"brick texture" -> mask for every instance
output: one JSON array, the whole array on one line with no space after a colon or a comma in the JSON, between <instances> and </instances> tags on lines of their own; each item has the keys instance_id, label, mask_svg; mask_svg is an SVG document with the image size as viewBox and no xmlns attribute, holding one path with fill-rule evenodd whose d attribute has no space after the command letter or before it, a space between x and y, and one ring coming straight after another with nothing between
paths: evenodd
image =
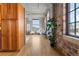
<instances>
[{"instance_id":1,"label":"brick texture","mask_svg":"<svg viewBox=\"0 0 79 59\"><path fill-rule=\"evenodd\" d=\"M63 49L61 51L64 55L69 56L78 56L79 54L79 46L67 40L63 39L63 15L62 17L63 9L63 4L59 4L55 3L54 5L53 3L53 17L55 17L57 21L57 31L56 36L57 34L56 38L57 36L56 43L56 47L59 49Z\"/></svg>"}]
</instances>

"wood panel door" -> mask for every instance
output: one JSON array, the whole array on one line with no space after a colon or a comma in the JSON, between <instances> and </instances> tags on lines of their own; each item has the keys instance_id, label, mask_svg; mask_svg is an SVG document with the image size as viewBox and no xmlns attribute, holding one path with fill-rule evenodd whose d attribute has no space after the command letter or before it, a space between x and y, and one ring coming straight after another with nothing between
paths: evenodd
<instances>
[{"instance_id":1,"label":"wood panel door","mask_svg":"<svg viewBox=\"0 0 79 59\"><path fill-rule=\"evenodd\" d=\"M17 36L16 27L16 21L11 19L7 19L9 20L2 20L2 50L8 50L6 51L12 50L16 50L17 48L17 41L16 34Z\"/></svg>"},{"instance_id":2,"label":"wood panel door","mask_svg":"<svg viewBox=\"0 0 79 59\"><path fill-rule=\"evenodd\" d=\"M13 3L7 5L9 10L8 11L8 15L9 27L9 50L16 50L17 48L17 39L16 35L17 35L16 29L16 25L17 15L17 4L16 3L14 4L15 3L11 4Z\"/></svg>"},{"instance_id":3,"label":"wood panel door","mask_svg":"<svg viewBox=\"0 0 79 59\"><path fill-rule=\"evenodd\" d=\"M1 27L2 25L2 32L1 30L2 34L2 38L1 36L2 42L2 50L6 50L7 51L12 50L16 50L17 48L17 42L16 33L17 35L16 28L16 21L17 15L16 17L17 13L17 9L16 6L17 8L16 4L2 4L1 7L2 12L1 13L1 21L2 19L1 23L2 21Z\"/></svg>"},{"instance_id":4,"label":"wood panel door","mask_svg":"<svg viewBox=\"0 0 79 59\"><path fill-rule=\"evenodd\" d=\"M8 10L9 10L7 5L9 4L3 3L5 4L1 4L1 19L6 19L7 21L8 16L7 13L8 15Z\"/></svg>"},{"instance_id":5,"label":"wood panel door","mask_svg":"<svg viewBox=\"0 0 79 59\"><path fill-rule=\"evenodd\" d=\"M9 24L8 20L4 19L2 19L2 50L9 50Z\"/></svg>"},{"instance_id":6,"label":"wood panel door","mask_svg":"<svg viewBox=\"0 0 79 59\"><path fill-rule=\"evenodd\" d=\"M7 13L8 16L8 19L12 19L16 20L17 18L17 4L15 3L10 3L12 4L7 4L8 12L7 10L8 15Z\"/></svg>"},{"instance_id":7,"label":"wood panel door","mask_svg":"<svg viewBox=\"0 0 79 59\"><path fill-rule=\"evenodd\" d=\"M0 15L1 19L0 17L0 23L1 21L0 26L1 27L0 34L0 52L2 50L3 51L7 51L20 50L24 45L24 24L25 26L24 21L24 10L22 6L18 4L9 4L5 3L7 4L1 4L0 7L1 12Z\"/></svg>"},{"instance_id":8,"label":"wood panel door","mask_svg":"<svg viewBox=\"0 0 79 59\"><path fill-rule=\"evenodd\" d=\"M16 27L16 21L12 19L9 19L9 50L16 50L17 48L17 39L16 34L17 36Z\"/></svg>"},{"instance_id":9,"label":"wood panel door","mask_svg":"<svg viewBox=\"0 0 79 59\"><path fill-rule=\"evenodd\" d=\"M9 20L11 19L7 20L2 20L2 38L1 36L2 42L2 50L8 50L6 51L11 50L16 50L17 48L17 41L16 34L17 36L16 28L16 24L15 20Z\"/></svg>"}]
</instances>

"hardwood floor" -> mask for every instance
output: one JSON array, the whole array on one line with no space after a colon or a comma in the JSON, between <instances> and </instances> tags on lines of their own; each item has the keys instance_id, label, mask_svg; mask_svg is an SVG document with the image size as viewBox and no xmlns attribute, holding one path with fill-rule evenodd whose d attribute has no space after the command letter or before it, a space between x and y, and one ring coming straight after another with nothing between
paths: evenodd
<instances>
[{"instance_id":1,"label":"hardwood floor","mask_svg":"<svg viewBox=\"0 0 79 59\"><path fill-rule=\"evenodd\" d=\"M55 50L56 49L51 48L49 40L46 38L44 37L46 36L38 35L27 35L26 38L26 42L25 46L20 50L22 51L17 52L19 51L15 52L0 52L0 56L60 56L62 55Z\"/></svg>"}]
</instances>

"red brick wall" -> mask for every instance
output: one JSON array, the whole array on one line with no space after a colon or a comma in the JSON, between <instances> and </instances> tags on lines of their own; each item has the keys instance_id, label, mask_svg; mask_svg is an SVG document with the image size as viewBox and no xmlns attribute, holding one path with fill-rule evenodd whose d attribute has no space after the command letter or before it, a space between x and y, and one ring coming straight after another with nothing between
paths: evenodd
<instances>
[{"instance_id":1,"label":"red brick wall","mask_svg":"<svg viewBox=\"0 0 79 59\"><path fill-rule=\"evenodd\" d=\"M56 45L57 49L58 49L65 55L79 55L79 45L76 44L71 42L72 41L65 40L68 38L63 38L63 14L62 16L63 12L63 4L53 4L53 17L55 17L57 21L57 34L56 32L57 36L56 42L57 44Z\"/></svg>"}]
</instances>

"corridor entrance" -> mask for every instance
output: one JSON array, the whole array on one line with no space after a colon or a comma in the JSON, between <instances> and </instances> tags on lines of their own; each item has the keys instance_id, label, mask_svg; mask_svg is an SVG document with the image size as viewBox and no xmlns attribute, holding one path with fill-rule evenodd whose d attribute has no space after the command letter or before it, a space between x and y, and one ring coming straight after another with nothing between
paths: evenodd
<instances>
[{"instance_id":1,"label":"corridor entrance","mask_svg":"<svg viewBox=\"0 0 79 59\"><path fill-rule=\"evenodd\" d=\"M31 55L31 56L36 55L37 57L37 55L42 56L45 55L43 56L48 55L50 55L48 56L53 55L62 55L60 54L53 49L50 45L49 38L48 40L45 36L46 32L47 22L49 19L50 18L52 18L52 4L50 3L44 4L46 3L35 3L37 4L33 3L26 4L28 3L24 4L24 5L26 8L26 14L25 12L26 16L26 27L25 25L26 29L25 27L26 35L26 43L25 41L26 44L24 48L22 50L18 55ZM22 53L23 51L23 54Z\"/></svg>"},{"instance_id":2,"label":"corridor entrance","mask_svg":"<svg viewBox=\"0 0 79 59\"><path fill-rule=\"evenodd\" d=\"M49 18L52 18L52 4L50 3L45 3L47 4L43 3L32 3L26 4L28 3L24 4L23 4L26 8L26 14L25 12L26 16L25 14L26 18L26 33L27 35L31 34L35 34L40 35L44 34L46 30L46 24L48 19L49 21Z\"/></svg>"}]
</instances>

